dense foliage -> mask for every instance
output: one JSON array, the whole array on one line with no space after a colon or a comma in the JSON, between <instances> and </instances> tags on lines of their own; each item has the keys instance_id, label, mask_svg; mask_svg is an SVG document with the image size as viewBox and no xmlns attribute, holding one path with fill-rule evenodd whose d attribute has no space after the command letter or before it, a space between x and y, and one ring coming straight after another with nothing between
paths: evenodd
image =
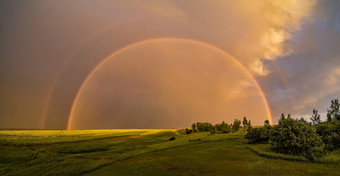
<instances>
[{"instance_id":1,"label":"dense foliage","mask_svg":"<svg viewBox=\"0 0 340 176\"><path fill-rule=\"evenodd\" d=\"M313 147L319 147L323 144L320 136L316 132L315 128L308 123L304 122L303 120L299 120L290 118L286 118L279 121L279 124L275 126L271 129L269 137L272 145L279 151L282 153L296 154L300 154L305 152L309 152Z\"/></svg>"},{"instance_id":2,"label":"dense foliage","mask_svg":"<svg viewBox=\"0 0 340 176\"><path fill-rule=\"evenodd\" d=\"M232 131L234 132L238 131L241 127L241 121L237 119L235 119L233 124L232 127Z\"/></svg>"},{"instance_id":3,"label":"dense foliage","mask_svg":"<svg viewBox=\"0 0 340 176\"><path fill-rule=\"evenodd\" d=\"M231 125L229 125L223 121L222 122L222 123L215 124L214 127L215 131L219 131L223 133L227 133L231 132Z\"/></svg>"},{"instance_id":4,"label":"dense foliage","mask_svg":"<svg viewBox=\"0 0 340 176\"><path fill-rule=\"evenodd\" d=\"M340 110L339 112L340 105L338 101L338 99L333 100L331 101L331 105L327 110L327 118L328 122L332 121L333 120L340 120Z\"/></svg>"},{"instance_id":5,"label":"dense foliage","mask_svg":"<svg viewBox=\"0 0 340 176\"><path fill-rule=\"evenodd\" d=\"M224 133L235 132L239 131L241 128L241 121L235 118L234 123L230 124L226 123L223 121L214 125L212 123L206 122L198 122L194 123L191 125L192 129L190 133L186 133L189 134L192 132L200 131L201 132L220 132ZM247 127L251 126L251 125L250 121L247 121L246 117L244 117L242 122L244 127L249 126Z\"/></svg>"},{"instance_id":6,"label":"dense foliage","mask_svg":"<svg viewBox=\"0 0 340 176\"><path fill-rule=\"evenodd\" d=\"M323 122L316 125L315 124L317 134L321 136L326 149L331 150L339 149L340 147L340 121L338 120L333 120L330 122Z\"/></svg>"},{"instance_id":7,"label":"dense foliage","mask_svg":"<svg viewBox=\"0 0 340 176\"><path fill-rule=\"evenodd\" d=\"M272 127L269 125L269 121L266 120L263 127L254 128L248 127L245 137L249 143L266 143L269 141L278 152L283 153L304 156L309 159L312 160L325 154L325 152L340 149L340 116L339 103L337 99L331 101L331 105L327 110L327 122L322 122L317 110L313 108L313 114L310 119L312 123L308 123L304 118L294 119L288 114L287 118L283 113L279 118L278 125Z\"/></svg>"},{"instance_id":8,"label":"dense foliage","mask_svg":"<svg viewBox=\"0 0 340 176\"><path fill-rule=\"evenodd\" d=\"M213 131L214 127L211 123L207 122L198 122L197 121L196 126L198 130L199 131L203 132L204 131Z\"/></svg>"},{"instance_id":9,"label":"dense foliage","mask_svg":"<svg viewBox=\"0 0 340 176\"><path fill-rule=\"evenodd\" d=\"M267 143L269 139L270 126L268 127L264 126L266 127L257 127L259 128L248 127L247 132L247 134L245 136L246 139L248 139L249 143Z\"/></svg>"}]
</instances>

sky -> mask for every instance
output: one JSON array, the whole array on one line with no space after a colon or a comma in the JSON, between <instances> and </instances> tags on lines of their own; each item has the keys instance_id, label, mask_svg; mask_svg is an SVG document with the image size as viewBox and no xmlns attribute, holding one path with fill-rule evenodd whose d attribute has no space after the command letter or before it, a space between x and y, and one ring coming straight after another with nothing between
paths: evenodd
<instances>
[{"instance_id":1,"label":"sky","mask_svg":"<svg viewBox=\"0 0 340 176\"><path fill-rule=\"evenodd\" d=\"M264 120L269 119L274 125L281 113L290 114L295 118L311 116L313 107L320 111L323 120L332 99L339 99L340 92L340 2L336 0L294 0L278 1L266 0L258 1L244 0L236 1L214 0L210 1L154 0L139 1L135 0L108 0L96 1L90 0L54 1L50 0L14 1L0 0L0 128L51 129L139 128L176 128L189 127L191 123L198 121L219 122L223 120L230 124L236 118L240 119L246 116L255 125L262 125Z\"/></svg>"}]
</instances>

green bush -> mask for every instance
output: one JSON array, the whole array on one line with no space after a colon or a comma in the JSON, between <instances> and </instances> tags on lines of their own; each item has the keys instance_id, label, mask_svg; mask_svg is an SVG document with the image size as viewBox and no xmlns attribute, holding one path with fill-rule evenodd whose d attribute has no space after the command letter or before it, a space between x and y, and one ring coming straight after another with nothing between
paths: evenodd
<instances>
[{"instance_id":1,"label":"green bush","mask_svg":"<svg viewBox=\"0 0 340 176\"><path fill-rule=\"evenodd\" d=\"M333 120L330 122L325 122L315 125L317 134L321 136L327 150L335 150L340 148L340 121L338 120Z\"/></svg>"},{"instance_id":2,"label":"green bush","mask_svg":"<svg viewBox=\"0 0 340 176\"><path fill-rule=\"evenodd\" d=\"M247 134L245 136L246 139L248 139L248 142L251 143L267 143L269 139L270 128L266 127L262 127L256 128L249 127L247 130Z\"/></svg>"},{"instance_id":3,"label":"green bush","mask_svg":"<svg viewBox=\"0 0 340 176\"><path fill-rule=\"evenodd\" d=\"M280 120L278 125L273 127L270 132L270 139L271 143L278 152L297 155L311 156L312 148L322 146L323 144L320 136L316 133L316 129L308 123L298 120L290 118L286 118Z\"/></svg>"},{"instance_id":4,"label":"green bush","mask_svg":"<svg viewBox=\"0 0 340 176\"><path fill-rule=\"evenodd\" d=\"M190 130L186 128L186 130L185 128L186 134L190 134L194 131L192 130Z\"/></svg>"}]
</instances>

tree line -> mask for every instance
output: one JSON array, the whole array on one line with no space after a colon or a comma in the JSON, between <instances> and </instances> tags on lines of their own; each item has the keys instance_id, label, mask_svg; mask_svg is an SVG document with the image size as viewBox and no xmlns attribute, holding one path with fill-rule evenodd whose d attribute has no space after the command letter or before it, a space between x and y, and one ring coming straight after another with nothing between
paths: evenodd
<instances>
[{"instance_id":1,"label":"tree line","mask_svg":"<svg viewBox=\"0 0 340 176\"><path fill-rule=\"evenodd\" d=\"M254 128L250 125L247 129L247 133L245 136L249 143L270 143L277 152L288 154L304 156L311 160L324 155L328 152L340 148L340 114L339 107L340 107L338 99L331 100L331 104L327 111L327 121L321 121L320 115L316 109L313 109L313 113L310 118L311 122L307 122L304 118L296 119L292 118L290 114L286 116L282 113L278 120L278 125L272 126L269 125L269 121L266 120L263 127Z\"/></svg>"},{"instance_id":2,"label":"tree line","mask_svg":"<svg viewBox=\"0 0 340 176\"><path fill-rule=\"evenodd\" d=\"M214 125L212 123L208 122L198 122L194 123L191 125L191 129L186 129L186 133L189 134L192 132L216 132L227 133L239 131L239 130L242 126L241 125L244 127L252 126L251 125L250 119L249 122L245 116L242 121L238 119L235 119L233 123L229 124L223 121Z\"/></svg>"}]
</instances>

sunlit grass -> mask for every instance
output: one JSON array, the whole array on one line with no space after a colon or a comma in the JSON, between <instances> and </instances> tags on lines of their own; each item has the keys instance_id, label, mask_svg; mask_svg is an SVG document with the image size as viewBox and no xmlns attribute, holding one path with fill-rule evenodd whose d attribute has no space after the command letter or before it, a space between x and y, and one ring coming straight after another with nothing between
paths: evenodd
<instances>
[{"instance_id":1,"label":"sunlit grass","mask_svg":"<svg viewBox=\"0 0 340 176\"><path fill-rule=\"evenodd\" d=\"M117 129L111 130L112 129L108 130L12 130L0 131L0 144L7 145L14 145L19 146L26 145L47 144L67 142L72 142L88 140L99 139L103 138L124 136L139 135L147 135L156 134L160 132L167 131L176 131L176 129Z\"/></svg>"}]
</instances>

